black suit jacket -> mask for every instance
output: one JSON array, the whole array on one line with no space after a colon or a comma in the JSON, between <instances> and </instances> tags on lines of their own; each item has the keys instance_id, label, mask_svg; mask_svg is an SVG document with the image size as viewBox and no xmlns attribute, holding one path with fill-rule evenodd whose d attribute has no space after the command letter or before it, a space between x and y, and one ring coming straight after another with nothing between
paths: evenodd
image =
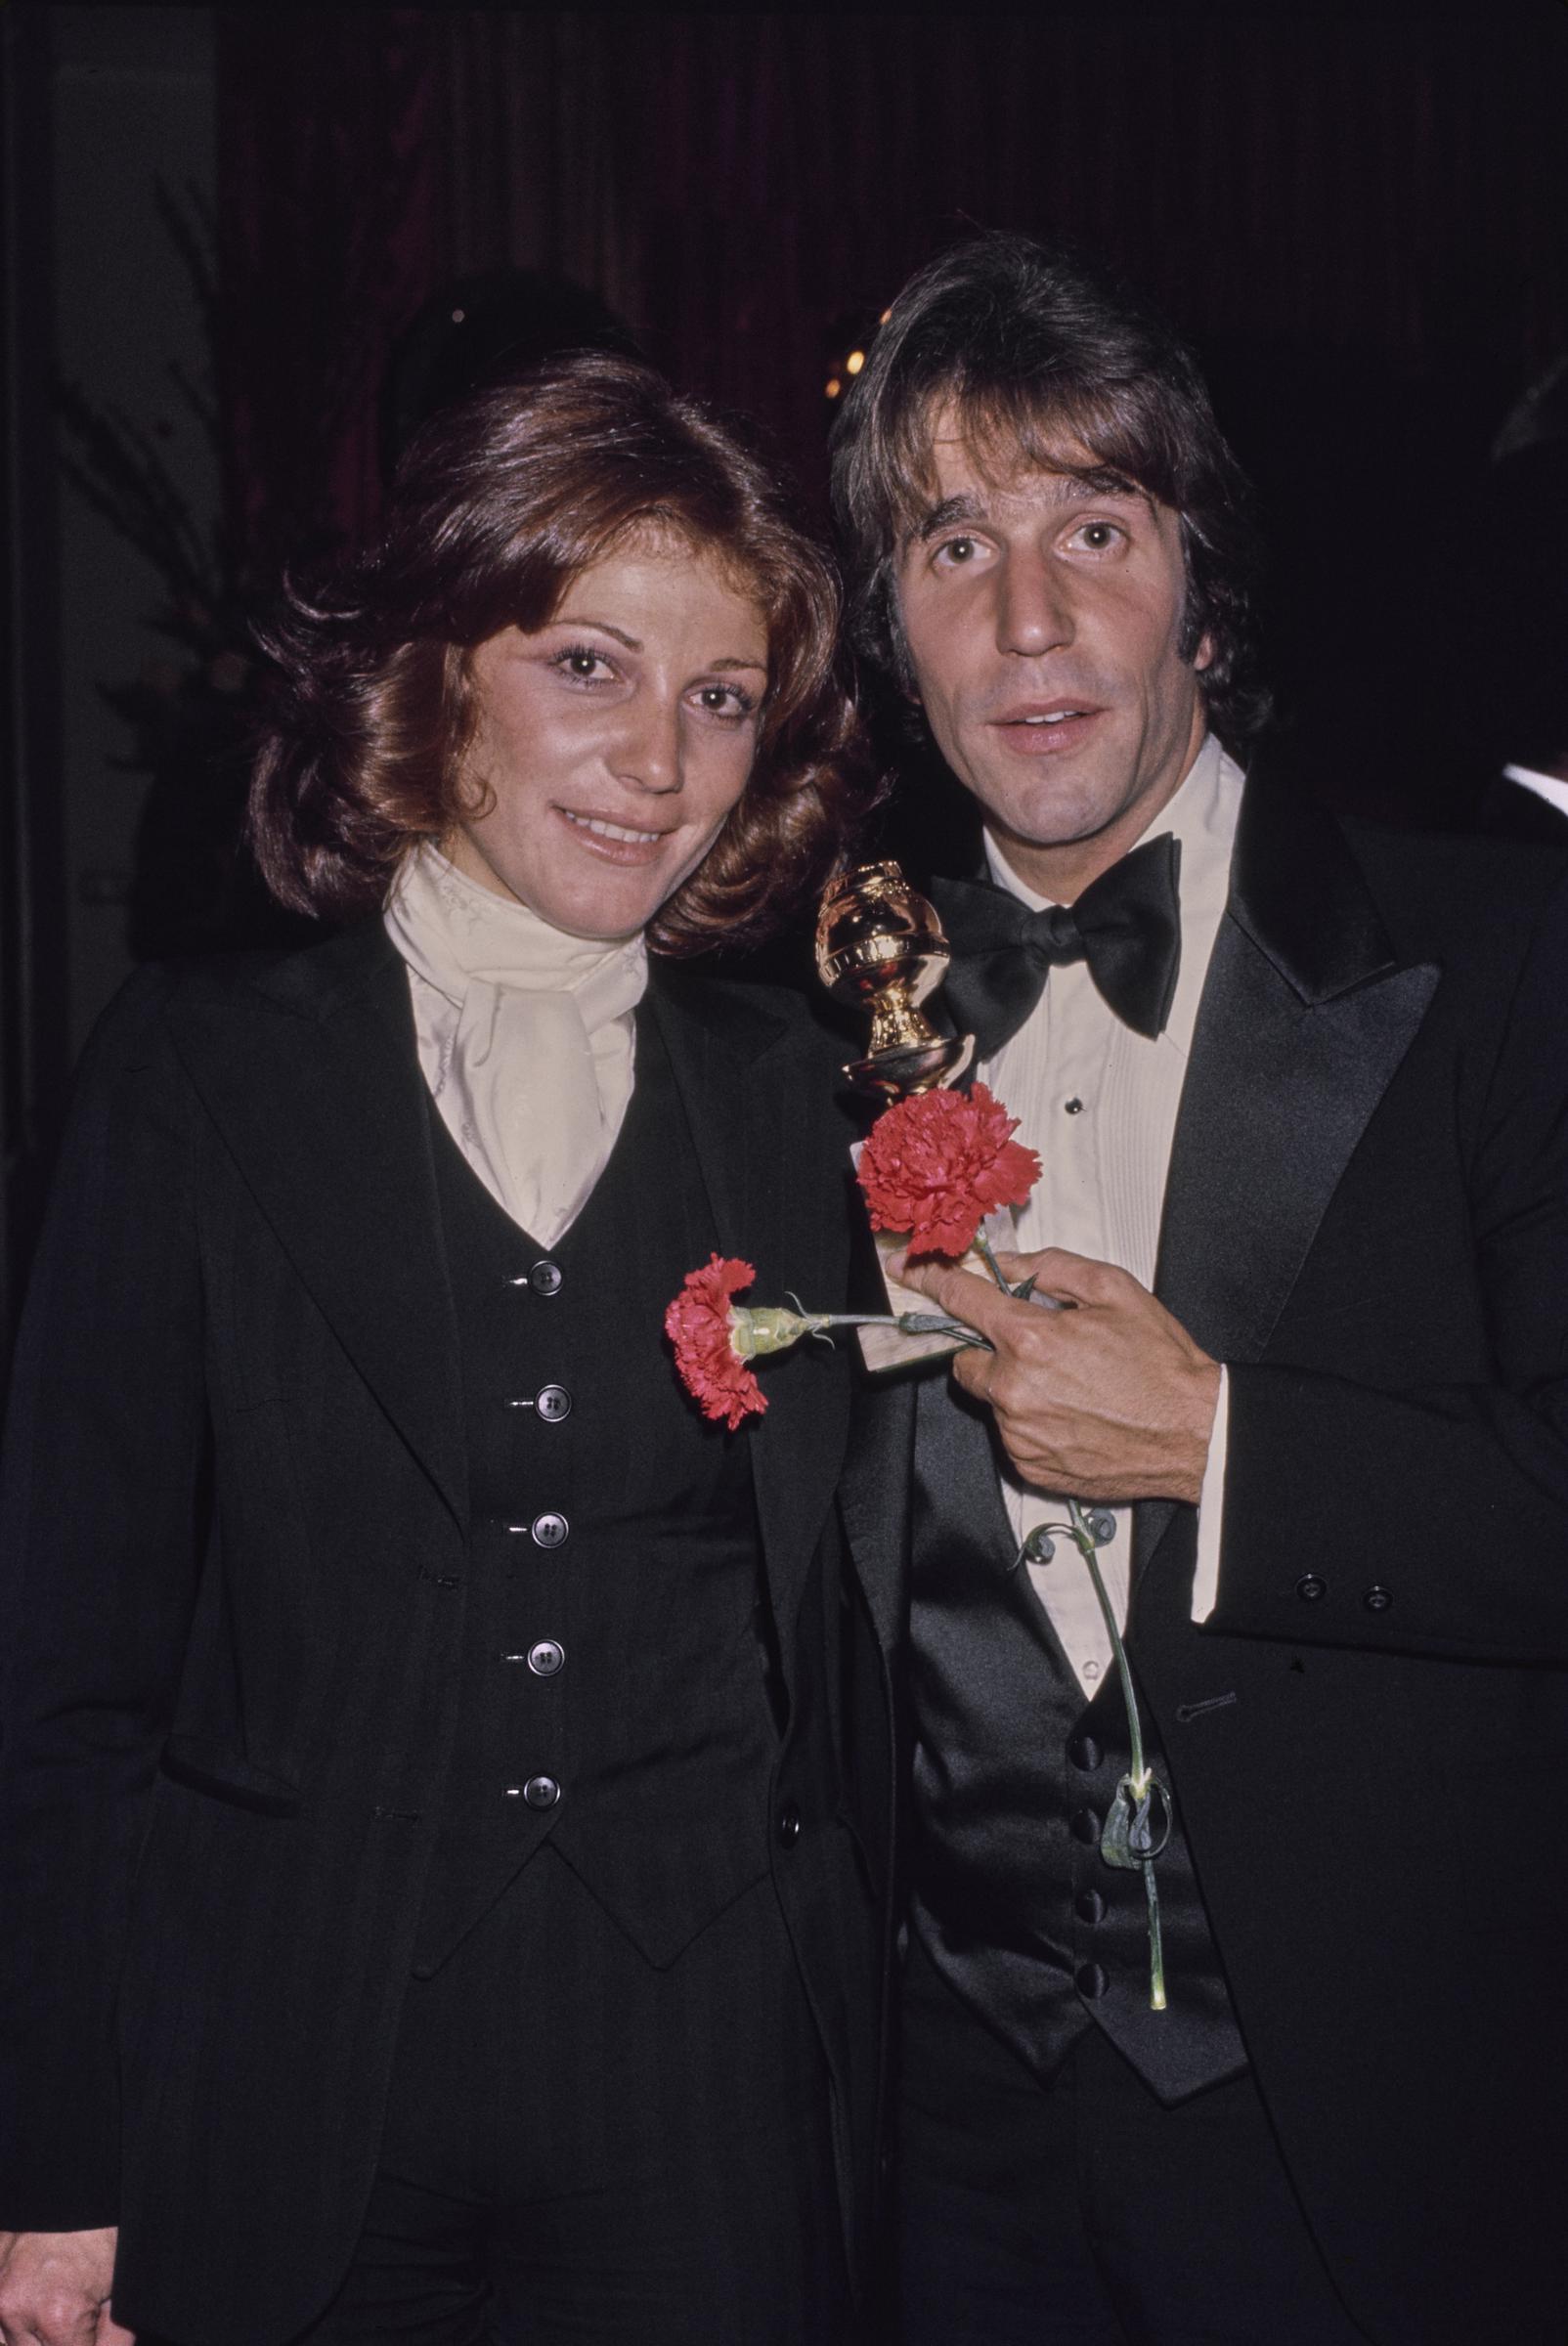
<instances>
[{"instance_id":1,"label":"black suit jacket","mask_svg":"<svg viewBox=\"0 0 1568 2346\"><path fill-rule=\"evenodd\" d=\"M1171 1503L1139 1508L1134 1546L1134 1666L1157 1726L1257 2079L1312 2228L1353 2315L1382 2346L1560 2345L1568 2321L1568 2246L1547 2209L1568 2169L1568 2044L1557 2008L1568 1903L1568 1849L1554 1792L1568 1755L1568 897L1561 860L1498 846L1347 834L1282 776L1260 767L1246 789L1229 901L1205 986L1175 1136L1155 1286L1170 1309L1232 1374L1219 1605L1202 1629L1187 1620L1197 1516ZM890 1647L904 1635L911 1393L874 1396L845 1512Z\"/></svg>"},{"instance_id":2,"label":"black suit jacket","mask_svg":"<svg viewBox=\"0 0 1568 2346\"><path fill-rule=\"evenodd\" d=\"M374 2163L383 2093L453 1728L466 1501L457 1333L441 1263L429 1128L402 967L378 924L287 959L144 973L109 1013L89 1050L22 1340L7 1455L0 1680L0 2226L57 2230L119 2221L123 2302L161 2331L241 2346L289 2334L314 2313L346 2260ZM789 1717L757 1816L835 2078L840 2167L851 2236L863 2227L878 2057L877 1933L863 1876L887 1816L832 1814L820 1787L848 1779L845 1685L880 1701L875 1640L851 1591L821 1587L849 1401L849 1357L806 1345L766 1368L767 1414L745 1429ZM831 1114L832 1056L788 997L657 973L652 997L695 1142L721 1248L756 1263L758 1299L838 1305L847 1280L846 1134ZM885 1803L891 1768L875 1719L861 1717L847 1803ZM774 1821L793 1804L803 1829L779 1836Z\"/></svg>"}]
</instances>

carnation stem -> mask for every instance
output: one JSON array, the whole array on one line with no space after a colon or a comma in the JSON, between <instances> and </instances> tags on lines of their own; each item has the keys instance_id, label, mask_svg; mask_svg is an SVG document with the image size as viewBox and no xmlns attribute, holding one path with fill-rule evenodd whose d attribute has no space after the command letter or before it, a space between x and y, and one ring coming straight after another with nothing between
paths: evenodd
<instances>
[{"instance_id":1,"label":"carnation stem","mask_svg":"<svg viewBox=\"0 0 1568 2346\"><path fill-rule=\"evenodd\" d=\"M1154 1776L1145 1760L1139 1709L1124 1645L1097 1560L1096 1542L1077 1499L1067 1499L1072 1538L1085 1561L1115 1659L1127 1718L1131 1760L1130 1785L1135 1801L1142 1802L1148 1798ZM1151 2008L1157 2011L1166 2009L1158 1895L1153 1860L1146 1858L1141 1863L1148 1908L1151 1956Z\"/></svg>"},{"instance_id":2,"label":"carnation stem","mask_svg":"<svg viewBox=\"0 0 1568 2346\"><path fill-rule=\"evenodd\" d=\"M974 1245L996 1284L1005 1295L1013 1292L1001 1272L989 1240L982 1228L977 1230Z\"/></svg>"},{"instance_id":3,"label":"carnation stem","mask_svg":"<svg viewBox=\"0 0 1568 2346\"><path fill-rule=\"evenodd\" d=\"M989 1342L964 1324L937 1313L906 1312L898 1315L875 1314L809 1315L810 1332L815 1333L832 1326L873 1326L892 1327L910 1335L937 1335L954 1339L966 1345L990 1350Z\"/></svg>"}]
</instances>

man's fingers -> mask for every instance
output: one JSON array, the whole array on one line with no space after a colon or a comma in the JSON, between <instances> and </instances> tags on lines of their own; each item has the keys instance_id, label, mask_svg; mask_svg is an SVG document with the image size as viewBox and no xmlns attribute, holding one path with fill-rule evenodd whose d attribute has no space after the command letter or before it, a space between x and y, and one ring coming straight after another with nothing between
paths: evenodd
<instances>
[{"instance_id":1,"label":"man's fingers","mask_svg":"<svg viewBox=\"0 0 1568 2346\"><path fill-rule=\"evenodd\" d=\"M1012 1286L1032 1276L1040 1293L1079 1303L1092 1303L1108 1299L1118 1287L1139 1285L1129 1275L1112 1265L1061 1248L1048 1248L1029 1253L999 1252L996 1258L999 1270Z\"/></svg>"},{"instance_id":2,"label":"man's fingers","mask_svg":"<svg viewBox=\"0 0 1568 2346\"><path fill-rule=\"evenodd\" d=\"M974 1275L952 1265L935 1261L908 1262L901 1275L901 1282L929 1298L950 1316L995 1341L1022 1307L1015 1300L1002 1294L991 1281Z\"/></svg>"}]
</instances>

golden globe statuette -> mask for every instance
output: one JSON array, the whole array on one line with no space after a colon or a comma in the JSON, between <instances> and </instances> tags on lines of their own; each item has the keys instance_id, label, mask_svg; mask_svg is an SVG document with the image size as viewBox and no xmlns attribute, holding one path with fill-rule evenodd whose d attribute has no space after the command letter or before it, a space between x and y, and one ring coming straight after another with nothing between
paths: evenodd
<instances>
[{"instance_id":1,"label":"golden globe statuette","mask_svg":"<svg viewBox=\"0 0 1568 2346\"><path fill-rule=\"evenodd\" d=\"M857 1005L870 1015L871 1030L867 1055L843 1070L857 1089L891 1100L951 1084L969 1068L975 1038L939 1035L919 1007L940 984L951 955L935 907L908 883L896 861L884 861L855 867L834 884L821 903L814 952L819 978L836 999Z\"/></svg>"}]
</instances>

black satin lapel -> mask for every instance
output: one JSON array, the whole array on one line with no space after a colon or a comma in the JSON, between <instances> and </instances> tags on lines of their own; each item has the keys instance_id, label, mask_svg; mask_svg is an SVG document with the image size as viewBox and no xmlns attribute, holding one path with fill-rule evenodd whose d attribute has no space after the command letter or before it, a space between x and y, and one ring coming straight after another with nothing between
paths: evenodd
<instances>
[{"instance_id":1,"label":"black satin lapel","mask_svg":"<svg viewBox=\"0 0 1568 2346\"><path fill-rule=\"evenodd\" d=\"M1261 1358L1351 1155L1420 1025L1440 975L1430 964L1401 967L1342 832L1288 774L1266 770L1249 776L1238 836L1230 907L1218 934L1203 992L1175 1132L1161 1228L1154 1291L1205 1350L1222 1361L1244 1363ZM1141 1573L1172 1521L1174 1506L1158 1501L1137 1509L1136 1555Z\"/></svg>"},{"instance_id":2,"label":"black satin lapel","mask_svg":"<svg viewBox=\"0 0 1568 2346\"><path fill-rule=\"evenodd\" d=\"M189 1073L262 1210L344 1349L460 1523L466 1519L466 1460L457 1325L442 1256L425 1091L417 1064L404 965L372 940L348 940L286 967L269 997L259 989L241 1006L186 1000L175 1017L176 1033ZM349 972L361 981L332 984ZM519 1269L528 1248L519 1237Z\"/></svg>"},{"instance_id":3,"label":"black satin lapel","mask_svg":"<svg viewBox=\"0 0 1568 2346\"><path fill-rule=\"evenodd\" d=\"M1155 1288L1161 1299L1204 1349L1223 1361L1248 1362L1261 1357L1346 1165L1420 1024L1439 976L1426 964L1394 971L1332 1001L1306 1003L1235 921L1227 917L1216 940L1177 1122L1163 1214Z\"/></svg>"},{"instance_id":4,"label":"black satin lapel","mask_svg":"<svg viewBox=\"0 0 1568 2346\"><path fill-rule=\"evenodd\" d=\"M795 1295L809 1309L842 1309L849 1249L848 1130L836 1112L830 1068L790 1024L729 988L658 979L650 996L670 1056L712 1210L719 1251L751 1262L758 1278L743 1300L777 1306ZM748 1447L772 1603L780 1624L790 1621L830 1504L846 1448L851 1338L841 1332L833 1350L809 1340L762 1364L758 1375L768 1409L732 1437Z\"/></svg>"},{"instance_id":5,"label":"black satin lapel","mask_svg":"<svg viewBox=\"0 0 1568 2346\"><path fill-rule=\"evenodd\" d=\"M916 1380L906 1374L892 1381L863 1380L855 1396L849 1448L840 1487L840 1500L852 1562L884 1651L891 1656L902 1649L907 1615L910 1523L914 1452Z\"/></svg>"}]
</instances>

